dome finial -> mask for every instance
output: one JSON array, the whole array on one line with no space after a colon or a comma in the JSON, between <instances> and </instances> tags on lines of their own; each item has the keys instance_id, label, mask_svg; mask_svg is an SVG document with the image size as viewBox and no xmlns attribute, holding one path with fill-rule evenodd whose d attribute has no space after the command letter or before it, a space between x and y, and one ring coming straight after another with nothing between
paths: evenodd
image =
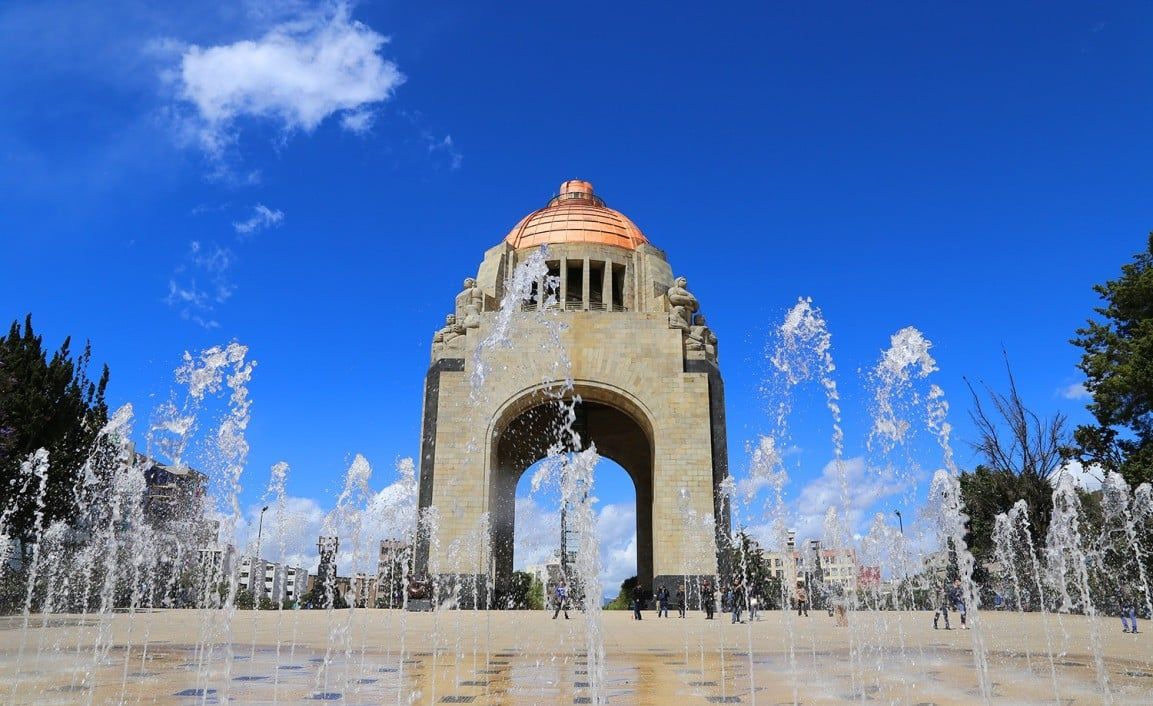
<instances>
[{"instance_id":1,"label":"dome finial","mask_svg":"<svg viewBox=\"0 0 1153 706\"><path fill-rule=\"evenodd\" d=\"M572 198L586 198L591 197L594 193L593 183L587 181L578 179L566 180L561 184L558 192L558 196Z\"/></svg>"}]
</instances>

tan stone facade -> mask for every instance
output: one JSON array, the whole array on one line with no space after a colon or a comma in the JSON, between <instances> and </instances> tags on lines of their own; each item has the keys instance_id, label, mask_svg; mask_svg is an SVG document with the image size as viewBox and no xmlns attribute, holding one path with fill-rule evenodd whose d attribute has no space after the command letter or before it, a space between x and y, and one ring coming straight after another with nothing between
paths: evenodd
<instances>
[{"instance_id":1,"label":"tan stone facade","mask_svg":"<svg viewBox=\"0 0 1153 706\"><path fill-rule=\"evenodd\" d=\"M436 530L418 545L418 570L439 576L472 577L479 585L494 576L498 586L511 573L515 489L524 469L544 457L556 438L557 394L579 397L574 428L604 456L613 459L629 473L637 489L638 576L645 587L682 576L714 576L718 571L716 544L708 518L719 518L717 531L727 531L727 512L716 490L727 475L722 384L716 361L716 337L692 317L698 306L683 284L675 279L663 252L644 241L627 248L595 242L576 242L571 223L567 238L544 247L550 275L558 282L555 304L533 301L518 306L502 344L491 344L508 276L540 246L518 249L508 240L487 252L476 276L455 299L455 319L437 334L426 384L420 484L421 512L435 515ZM484 370L483 385L476 378L478 366Z\"/></svg>"}]
</instances>

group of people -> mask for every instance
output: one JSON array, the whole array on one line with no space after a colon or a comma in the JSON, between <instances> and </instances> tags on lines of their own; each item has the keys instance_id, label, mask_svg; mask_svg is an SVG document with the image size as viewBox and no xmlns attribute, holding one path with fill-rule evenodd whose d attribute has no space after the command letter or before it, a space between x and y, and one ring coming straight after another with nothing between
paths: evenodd
<instances>
[{"instance_id":1,"label":"group of people","mask_svg":"<svg viewBox=\"0 0 1153 706\"><path fill-rule=\"evenodd\" d=\"M732 624L744 624L742 617L747 606L749 621L758 620L758 612L765 601L757 589L747 590L739 575L724 592L722 610L730 612ZM951 630L949 610L960 616L960 630L968 630L965 594L960 579L942 587L938 606L933 615L933 628L937 630L942 619L946 630ZM660 586L654 594L658 617L668 618L670 603L675 605L679 618L686 618L686 587L681 584L673 595L667 586ZM1137 634L1136 603L1131 591L1118 592L1118 605L1124 633ZM842 588L835 583L827 598L828 615L836 618L836 626L848 626L847 604ZM707 620L714 619L716 608L716 591L707 579L700 584L702 604ZM561 580L554 589L554 620L562 613L568 620L568 586ZM808 594L803 583L797 582L794 598L798 616L808 617ZM644 597L639 588L633 595L631 606L635 620L643 620Z\"/></svg>"},{"instance_id":2,"label":"group of people","mask_svg":"<svg viewBox=\"0 0 1153 706\"><path fill-rule=\"evenodd\" d=\"M678 587L674 597L670 592L667 586L662 586L654 594L657 610L657 617L669 617L668 611L670 603L674 603L678 613L678 618L686 618L686 594L684 586ZM641 620L644 600L639 590L634 593L631 605L634 620Z\"/></svg>"},{"instance_id":3,"label":"group of people","mask_svg":"<svg viewBox=\"0 0 1153 706\"><path fill-rule=\"evenodd\" d=\"M758 587L747 587L739 576L733 578L720 595L722 611L730 614L732 624L744 624L746 612L749 621L760 620L759 612L767 604ZM670 604L676 607L679 619L686 616L686 590L682 584L673 595L667 586L660 586L653 594L658 617L669 617ZM717 592L710 581L705 580L700 583L701 604L706 620L714 620L717 607ZM830 595L829 616L836 615L838 626L848 625L847 604L841 592L840 596ZM808 595L803 583L797 583L794 601L799 616L808 616ZM645 601L644 592L638 589L634 594L630 605L635 620L642 620Z\"/></svg>"},{"instance_id":4,"label":"group of people","mask_svg":"<svg viewBox=\"0 0 1153 706\"><path fill-rule=\"evenodd\" d=\"M949 615L950 608L960 616L960 629L969 630L966 622L967 612L964 592L959 578L954 580L952 585L944 588L941 595L938 609L934 612L933 623L934 629L938 629L939 621L943 618L945 630L951 630Z\"/></svg>"},{"instance_id":5,"label":"group of people","mask_svg":"<svg viewBox=\"0 0 1153 706\"><path fill-rule=\"evenodd\" d=\"M677 586L675 594L671 592L667 586L661 586L652 594L657 612L657 617L663 617L668 618L670 605L675 606L679 618L686 618L687 598L685 585ZM704 599L702 606L706 613L706 619L713 619L715 611L715 601L711 584L707 580L700 585L701 594ZM645 602L644 592L638 588L633 595L630 606L633 612L633 619L642 621Z\"/></svg>"}]
</instances>

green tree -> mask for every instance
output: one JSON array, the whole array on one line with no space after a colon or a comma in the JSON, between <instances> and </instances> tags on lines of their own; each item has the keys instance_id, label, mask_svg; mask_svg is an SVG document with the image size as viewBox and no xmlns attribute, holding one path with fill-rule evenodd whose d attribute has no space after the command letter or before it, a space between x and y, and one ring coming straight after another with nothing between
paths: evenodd
<instances>
[{"instance_id":1,"label":"green tree","mask_svg":"<svg viewBox=\"0 0 1153 706\"><path fill-rule=\"evenodd\" d=\"M252 592L246 588L241 587L237 591L234 601L236 608L242 610L253 610L255 607L255 598Z\"/></svg>"},{"instance_id":2,"label":"green tree","mask_svg":"<svg viewBox=\"0 0 1153 706\"><path fill-rule=\"evenodd\" d=\"M542 582L534 576L532 582L529 593L528 609L533 610L543 610L545 606L544 591L544 586Z\"/></svg>"},{"instance_id":3,"label":"green tree","mask_svg":"<svg viewBox=\"0 0 1153 706\"><path fill-rule=\"evenodd\" d=\"M767 607L776 607L781 601L782 584L769 565L769 561L758 541L744 529L737 531L736 541L731 542L724 550L728 564L734 574L740 575L750 594L756 593L769 602ZM731 575L728 580L732 580Z\"/></svg>"},{"instance_id":4,"label":"green tree","mask_svg":"<svg viewBox=\"0 0 1153 706\"><path fill-rule=\"evenodd\" d=\"M22 326L14 321L7 335L0 337L0 486L3 490L3 502L14 508L8 519L8 534L25 541L34 541L38 483L21 478L21 462L39 448L48 449L50 462L44 496L44 527L55 521L74 519L77 497L76 480L80 477L79 470L92 452L100 431L107 422L107 408L104 397L109 376L106 365L95 383L86 376L92 351L87 343L79 356L73 357L70 338L66 338L60 348L50 356L40 337L34 333L30 314Z\"/></svg>"},{"instance_id":5,"label":"green tree","mask_svg":"<svg viewBox=\"0 0 1153 706\"><path fill-rule=\"evenodd\" d=\"M1079 366L1086 376L1085 387L1093 399L1086 407L1095 416L1096 424L1080 425L1074 432L1076 456L1085 464L1098 464L1106 470L1119 472L1132 486L1153 480L1153 233L1150 233L1146 251L1136 254L1133 262L1123 265L1120 278L1093 287L1105 304L1094 309L1101 319L1088 321L1071 342L1084 350Z\"/></svg>"},{"instance_id":6,"label":"green tree","mask_svg":"<svg viewBox=\"0 0 1153 706\"><path fill-rule=\"evenodd\" d=\"M631 609L632 602L638 585L638 579L636 575L625 579L622 583L618 595L604 607L609 610L627 610Z\"/></svg>"},{"instance_id":7,"label":"green tree","mask_svg":"<svg viewBox=\"0 0 1153 706\"><path fill-rule=\"evenodd\" d=\"M534 580L534 576L527 572L519 571L515 571L512 575L509 586L508 592L505 598L505 605L506 609L521 610L526 609L530 607L530 600L532 585Z\"/></svg>"}]
</instances>

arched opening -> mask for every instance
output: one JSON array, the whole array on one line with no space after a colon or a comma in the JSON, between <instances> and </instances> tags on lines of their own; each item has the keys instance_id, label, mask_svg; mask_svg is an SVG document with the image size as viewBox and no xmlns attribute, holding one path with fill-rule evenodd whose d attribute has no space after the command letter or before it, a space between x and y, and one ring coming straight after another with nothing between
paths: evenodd
<instances>
[{"instance_id":1,"label":"arched opening","mask_svg":"<svg viewBox=\"0 0 1153 706\"><path fill-rule=\"evenodd\" d=\"M527 469L548 456L549 450L560 437L562 405L538 393L529 393L506 409L493 427L489 504L495 582L498 590L507 586L513 572L516 517L516 496L518 484ZM636 503L637 575L641 585L651 585L653 577L653 543L652 520L653 492L653 445L650 425L643 412L628 400L609 391L577 387L581 399L575 405L573 427L579 434L584 445L595 444L599 455L612 461L628 474L635 489Z\"/></svg>"},{"instance_id":2,"label":"arched opening","mask_svg":"<svg viewBox=\"0 0 1153 706\"><path fill-rule=\"evenodd\" d=\"M565 568L560 560L562 549L570 551L579 541L572 526L562 526L560 489L553 482L533 491L533 476L547 460L532 465L522 474L516 489L516 506L514 530L514 570L527 572L539 577L548 595ZM596 468L592 502L592 509L597 521L597 542L600 549L600 580L605 600L615 598L623 580L637 575L637 556L636 487L631 477L617 462L601 457Z\"/></svg>"}]
</instances>

